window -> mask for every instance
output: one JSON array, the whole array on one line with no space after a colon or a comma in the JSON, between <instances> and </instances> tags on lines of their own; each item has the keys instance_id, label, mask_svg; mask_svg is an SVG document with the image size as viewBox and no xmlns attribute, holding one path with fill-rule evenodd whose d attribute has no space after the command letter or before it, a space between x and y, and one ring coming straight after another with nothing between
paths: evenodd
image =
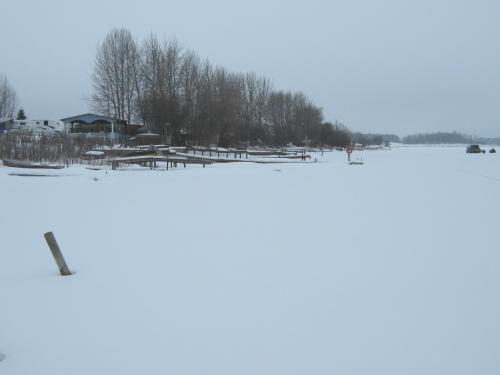
<instances>
[{"instance_id":1,"label":"window","mask_svg":"<svg viewBox=\"0 0 500 375\"><path fill-rule=\"evenodd\" d=\"M49 125L49 121L47 120L45 120L44 123L44 125Z\"/></svg>"}]
</instances>

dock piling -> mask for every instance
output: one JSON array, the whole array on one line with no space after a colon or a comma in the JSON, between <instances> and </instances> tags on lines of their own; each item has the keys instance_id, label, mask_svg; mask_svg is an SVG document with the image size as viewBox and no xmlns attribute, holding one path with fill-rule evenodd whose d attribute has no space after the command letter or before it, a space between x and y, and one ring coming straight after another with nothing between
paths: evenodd
<instances>
[{"instance_id":1,"label":"dock piling","mask_svg":"<svg viewBox=\"0 0 500 375\"><path fill-rule=\"evenodd\" d=\"M72 274L68 267L62 253L52 232L48 232L44 234L44 236L46 241L50 249L56 263L62 276L67 276Z\"/></svg>"}]
</instances>

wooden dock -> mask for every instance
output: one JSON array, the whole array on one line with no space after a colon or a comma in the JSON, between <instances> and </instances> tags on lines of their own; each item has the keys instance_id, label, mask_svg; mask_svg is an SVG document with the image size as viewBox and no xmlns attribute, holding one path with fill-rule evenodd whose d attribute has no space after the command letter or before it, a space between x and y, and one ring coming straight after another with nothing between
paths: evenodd
<instances>
[{"instance_id":1,"label":"wooden dock","mask_svg":"<svg viewBox=\"0 0 500 375\"><path fill-rule=\"evenodd\" d=\"M116 170L120 164L136 164L148 167L151 169L157 169L157 162L162 162L166 163L167 171L171 167L176 167L181 163L185 168L187 164L196 164L205 166L214 163L214 161L206 159L184 158L183 157L150 155L148 156L142 156L128 157L116 158L111 160L112 170Z\"/></svg>"},{"instance_id":2,"label":"wooden dock","mask_svg":"<svg viewBox=\"0 0 500 375\"><path fill-rule=\"evenodd\" d=\"M221 154L226 156L227 159L230 155L234 155L234 159L238 158L238 156L240 160L244 154L246 159L248 159L249 152L247 150L229 149L212 148L198 147L192 147L187 150L188 153L192 151L195 156L197 151L202 157L206 153L210 157L217 155L219 159Z\"/></svg>"}]
</instances>

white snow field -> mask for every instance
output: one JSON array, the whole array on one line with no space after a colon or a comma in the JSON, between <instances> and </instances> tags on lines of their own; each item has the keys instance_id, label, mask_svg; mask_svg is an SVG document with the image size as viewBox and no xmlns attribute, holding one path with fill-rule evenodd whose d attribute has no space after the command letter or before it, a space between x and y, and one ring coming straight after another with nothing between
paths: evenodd
<instances>
[{"instance_id":1,"label":"white snow field","mask_svg":"<svg viewBox=\"0 0 500 375\"><path fill-rule=\"evenodd\" d=\"M0 303L0 375L63 374L178 374L273 374L494 375L500 374L500 154L465 154L465 147L403 147L380 151L354 152L353 159L363 156L364 166L348 166L344 152L325 153L316 164L218 164L166 171L94 171L78 167L49 172L62 177L21 177L8 174L25 171L0 166L1 208ZM60 277L42 234L53 230L74 276Z\"/></svg>"}]
</instances>

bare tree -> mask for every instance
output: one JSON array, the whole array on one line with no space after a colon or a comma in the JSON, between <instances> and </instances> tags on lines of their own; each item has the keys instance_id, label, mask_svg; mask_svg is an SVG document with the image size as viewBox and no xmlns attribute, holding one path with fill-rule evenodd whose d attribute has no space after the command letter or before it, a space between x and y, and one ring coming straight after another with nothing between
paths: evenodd
<instances>
[{"instance_id":1,"label":"bare tree","mask_svg":"<svg viewBox=\"0 0 500 375\"><path fill-rule=\"evenodd\" d=\"M139 112L141 119L150 130L163 134L165 130L165 126L168 121L166 108L164 104L167 97L166 86L167 79L166 66L166 59L165 52L162 45L153 33L142 43L141 54L140 85L139 108Z\"/></svg>"},{"instance_id":2,"label":"bare tree","mask_svg":"<svg viewBox=\"0 0 500 375\"><path fill-rule=\"evenodd\" d=\"M181 94L181 120L180 129L188 134L194 132L194 127L196 112L197 99L198 99L196 87L197 81L199 80L200 60L196 53L190 51L184 54L180 71L180 76L181 86L180 90Z\"/></svg>"},{"instance_id":3,"label":"bare tree","mask_svg":"<svg viewBox=\"0 0 500 375\"><path fill-rule=\"evenodd\" d=\"M15 110L17 105L17 94L4 75L0 75L0 118L10 118L14 117Z\"/></svg>"},{"instance_id":4,"label":"bare tree","mask_svg":"<svg viewBox=\"0 0 500 375\"><path fill-rule=\"evenodd\" d=\"M94 89L94 93L91 98L94 109L98 112L119 119L127 120L129 124L134 115L137 102L138 89L139 59L138 47L130 32L126 29L115 29L110 32L102 43L98 46L92 79Z\"/></svg>"}]
</instances>

